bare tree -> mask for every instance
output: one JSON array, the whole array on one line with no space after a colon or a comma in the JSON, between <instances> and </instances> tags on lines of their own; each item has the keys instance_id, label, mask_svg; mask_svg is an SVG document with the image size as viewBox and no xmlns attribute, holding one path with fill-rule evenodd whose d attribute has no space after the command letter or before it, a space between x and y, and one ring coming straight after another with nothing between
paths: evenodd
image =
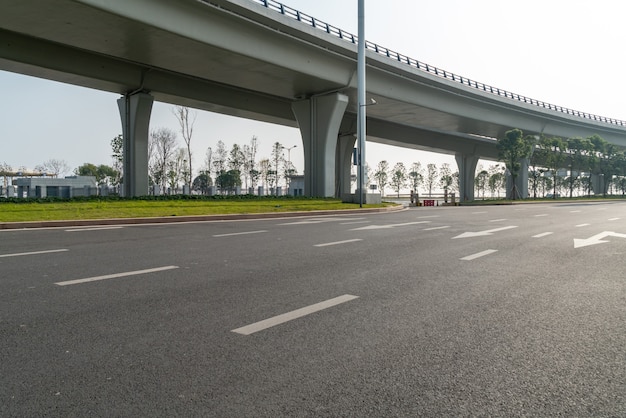
<instances>
[{"instance_id":1,"label":"bare tree","mask_svg":"<svg viewBox=\"0 0 626 418\"><path fill-rule=\"evenodd\" d=\"M391 185L396 192L398 197L402 188L406 186L407 180L407 172L406 168L402 162L397 162L391 171Z\"/></svg>"},{"instance_id":2,"label":"bare tree","mask_svg":"<svg viewBox=\"0 0 626 418\"><path fill-rule=\"evenodd\" d=\"M171 130L167 128L159 128L151 132L149 140L153 143L149 148L152 146L154 151L153 156L154 161L149 164L152 174L155 183L160 185L164 190L166 185L168 170L168 166L174 157L177 147L176 134Z\"/></svg>"},{"instance_id":3,"label":"bare tree","mask_svg":"<svg viewBox=\"0 0 626 418\"><path fill-rule=\"evenodd\" d=\"M192 160L191 141L193 133L193 129L197 115L194 111L190 115L189 108L181 106L176 106L174 109L174 113L179 123L183 140L186 146L188 165L187 177L185 179L186 184L190 185L191 187L193 174L192 165Z\"/></svg>"},{"instance_id":4,"label":"bare tree","mask_svg":"<svg viewBox=\"0 0 626 418\"><path fill-rule=\"evenodd\" d=\"M438 176L437 168L435 164L431 163L427 164L425 181L425 184L429 192L429 197L432 197L432 189L436 182L437 182Z\"/></svg>"},{"instance_id":5,"label":"bare tree","mask_svg":"<svg viewBox=\"0 0 626 418\"><path fill-rule=\"evenodd\" d=\"M388 177L389 165L387 161L383 160L378 163L376 171L374 174L374 178L377 180L380 191L384 197L384 189L388 182Z\"/></svg>"},{"instance_id":6,"label":"bare tree","mask_svg":"<svg viewBox=\"0 0 626 418\"><path fill-rule=\"evenodd\" d=\"M272 161L274 164L273 174L274 182L274 187L277 188L280 180L280 172L279 165L285 161L284 157L283 146L279 142L275 142L272 149Z\"/></svg>"},{"instance_id":7,"label":"bare tree","mask_svg":"<svg viewBox=\"0 0 626 418\"><path fill-rule=\"evenodd\" d=\"M44 173L52 174L55 178L63 175L69 172L70 168L68 164L65 160L57 159L50 159L39 165L35 167L35 170Z\"/></svg>"}]
</instances>

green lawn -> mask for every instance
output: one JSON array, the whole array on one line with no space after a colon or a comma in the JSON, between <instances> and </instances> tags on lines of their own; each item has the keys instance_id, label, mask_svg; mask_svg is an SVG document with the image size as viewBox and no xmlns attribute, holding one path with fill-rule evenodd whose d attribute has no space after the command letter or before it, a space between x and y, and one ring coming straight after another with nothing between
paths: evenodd
<instances>
[{"instance_id":1,"label":"green lawn","mask_svg":"<svg viewBox=\"0 0 626 418\"><path fill-rule=\"evenodd\" d=\"M264 213L301 211L359 209L358 204L343 203L337 199L303 199L291 198L285 199L259 198L257 199L209 199L205 200L195 199L165 200L83 200L60 202L0 202L0 222L15 222L53 220L128 218L203 215ZM386 206L382 205L363 205L368 208Z\"/></svg>"}]
</instances>

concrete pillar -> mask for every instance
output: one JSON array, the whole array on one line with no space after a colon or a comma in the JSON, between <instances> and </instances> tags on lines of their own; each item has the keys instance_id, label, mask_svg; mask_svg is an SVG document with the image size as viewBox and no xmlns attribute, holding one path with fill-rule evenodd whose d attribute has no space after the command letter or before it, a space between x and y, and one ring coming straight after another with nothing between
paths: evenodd
<instances>
[{"instance_id":1,"label":"concrete pillar","mask_svg":"<svg viewBox=\"0 0 626 418\"><path fill-rule=\"evenodd\" d=\"M16 190L15 186L11 185L10 184L7 188L7 197L12 198L16 197Z\"/></svg>"},{"instance_id":2,"label":"concrete pillar","mask_svg":"<svg viewBox=\"0 0 626 418\"><path fill-rule=\"evenodd\" d=\"M292 110L297 120L303 141L305 168L304 172L305 178L305 192L306 196L334 197L338 195L338 189L336 185L337 143L340 124L349 101L348 96L338 93L328 95L313 97L307 100L299 101L292 104Z\"/></svg>"},{"instance_id":3,"label":"concrete pillar","mask_svg":"<svg viewBox=\"0 0 626 418\"><path fill-rule=\"evenodd\" d=\"M340 136L337 147L337 152L338 156L336 169L337 181L337 196L346 201L351 193L351 173L353 152L356 142L356 138L352 135Z\"/></svg>"},{"instance_id":4,"label":"concrete pillar","mask_svg":"<svg viewBox=\"0 0 626 418\"><path fill-rule=\"evenodd\" d=\"M153 102L153 97L145 93L139 93L130 95L128 94L117 100L122 123L124 143L124 196L130 197L147 195L149 190L148 173L148 148L149 126L150 118Z\"/></svg>"},{"instance_id":5,"label":"concrete pillar","mask_svg":"<svg viewBox=\"0 0 626 418\"><path fill-rule=\"evenodd\" d=\"M455 158L458 166L459 174L459 184L460 188L459 193L459 201L462 202L474 200L474 184L476 167L480 157L473 155L455 154Z\"/></svg>"},{"instance_id":6,"label":"concrete pillar","mask_svg":"<svg viewBox=\"0 0 626 418\"><path fill-rule=\"evenodd\" d=\"M528 184L529 162L529 158L524 158L519 161L520 165L520 169L515 183L516 187L516 194L515 199L524 199L528 198ZM507 169L506 184L506 198L508 199L512 198L512 179Z\"/></svg>"},{"instance_id":7,"label":"concrete pillar","mask_svg":"<svg viewBox=\"0 0 626 418\"><path fill-rule=\"evenodd\" d=\"M190 186L186 184L184 185L183 186L183 195L190 195L191 193Z\"/></svg>"},{"instance_id":8,"label":"concrete pillar","mask_svg":"<svg viewBox=\"0 0 626 418\"><path fill-rule=\"evenodd\" d=\"M594 195L602 195L606 192L607 188L605 184L605 178L604 174L591 173L591 180L592 188Z\"/></svg>"},{"instance_id":9,"label":"concrete pillar","mask_svg":"<svg viewBox=\"0 0 626 418\"><path fill-rule=\"evenodd\" d=\"M258 186L258 196L263 196L264 194L264 187L262 186Z\"/></svg>"}]
</instances>

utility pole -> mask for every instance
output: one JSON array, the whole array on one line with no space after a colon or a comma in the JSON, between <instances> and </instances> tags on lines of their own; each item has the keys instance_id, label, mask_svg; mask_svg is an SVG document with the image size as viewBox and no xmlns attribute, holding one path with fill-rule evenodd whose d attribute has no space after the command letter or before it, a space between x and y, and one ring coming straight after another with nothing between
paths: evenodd
<instances>
[{"instance_id":1,"label":"utility pole","mask_svg":"<svg viewBox=\"0 0 626 418\"><path fill-rule=\"evenodd\" d=\"M365 50L366 42L365 38L364 17L364 0L358 0L358 54L357 71L358 93L358 124L357 128L358 150L357 156L358 158L358 183L359 205L363 207L364 187L365 142L366 130L366 106L365 101L366 91L365 68L366 70Z\"/></svg>"}]
</instances>

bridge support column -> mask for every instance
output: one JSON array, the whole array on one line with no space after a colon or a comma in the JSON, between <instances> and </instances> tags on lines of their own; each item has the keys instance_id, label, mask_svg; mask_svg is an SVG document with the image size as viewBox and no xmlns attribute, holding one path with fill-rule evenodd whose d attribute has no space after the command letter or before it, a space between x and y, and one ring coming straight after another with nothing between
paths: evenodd
<instances>
[{"instance_id":1,"label":"bridge support column","mask_svg":"<svg viewBox=\"0 0 626 418\"><path fill-rule=\"evenodd\" d=\"M455 154L455 158L458 166L459 174L459 201L462 202L474 200L474 184L476 167L479 159L479 157L474 155Z\"/></svg>"},{"instance_id":2,"label":"bridge support column","mask_svg":"<svg viewBox=\"0 0 626 418\"><path fill-rule=\"evenodd\" d=\"M304 192L306 196L334 197L338 196L340 187L336 187L336 174L338 133L343 116L349 100L346 95L336 93L330 95L315 97L293 103L292 110L297 120L303 141L305 168L305 188Z\"/></svg>"},{"instance_id":3,"label":"bridge support column","mask_svg":"<svg viewBox=\"0 0 626 418\"><path fill-rule=\"evenodd\" d=\"M337 181L337 196L345 200L351 195L351 183L352 179L351 174L353 151L355 147L356 138L352 134L339 137L338 148L337 152L338 156L336 169Z\"/></svg>"},{"instance_id":4,"label":"bridge support column","mask_svg":"<svg viewBox=\"0 0 626 418\"><path fill-rule=\"evenodd\" d=\"M604 174L591 173L591 182L592 188L594 195L602 195L606 193L609 187L606 185L605 178Z\"/></svg>"},{"instance_id":5,"label":"bridge support column","mask_svg":"<svg viewBox=\"0 0 626 418\"><path fill-rule=\"evenodd\" d=\"M514 199L524 199L528 198L528 184L529 162L529 158L523 158L519 160L520 165L520 169L515 183L515 188L516 190ZM512 194L513 192L512 179L509 173L506 177L506 199L513 198Z\"/></svg>"},{"instance_id":6,"label":"bridge support column","mask_svg":"<svg viewBox=\"0 0 626 418\"><path fill-rule=\"evenodd\" d=\"M148 143L150 118L153 102L153 97L147 93L126 94L117 101L122 123L124 144L123 149L123 195L129 197L147 195L149 186L148 177Z\"/></svg>"}]
</instances>

